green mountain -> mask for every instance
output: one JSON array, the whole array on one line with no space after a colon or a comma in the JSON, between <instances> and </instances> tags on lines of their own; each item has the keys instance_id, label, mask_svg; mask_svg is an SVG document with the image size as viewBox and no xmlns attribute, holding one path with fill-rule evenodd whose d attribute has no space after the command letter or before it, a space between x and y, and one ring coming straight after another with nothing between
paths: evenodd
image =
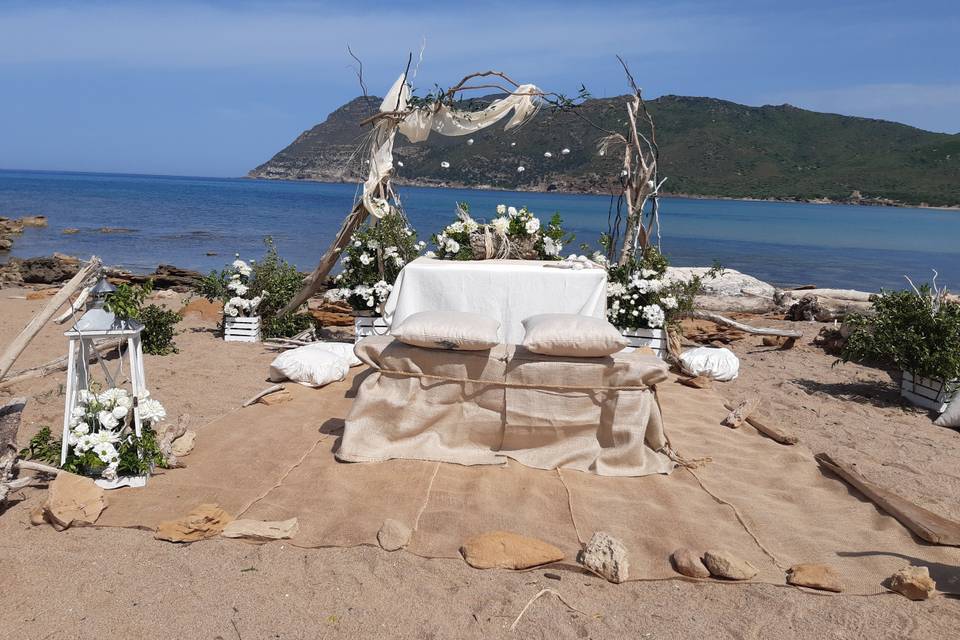
<instances>
[{"instance_id":1,"label":"green mountain","mask_svg":"<svg viewBox=\"0 0 960 640\"><path fill-rule=\"evenodd\" d=\"M787 105L752 107L712 98L665 96L647 103L656 123L661 162L661 175L669 178L663 190L672 194L743 198L852 201L870 204L960 205L960 136L925 131L893 122L808 111ZM506 133L498 125L472 135L472 145L465 139L432 135L426 142L414 145L398 134L394 157L404 164L398 171L397 182L431 185L610 193L621 163L617 153L600 157L596 144L603 134L582 118L613 131L625 130L625 97L588 100L576 114L543 109L530 123ZM360 128L359 121L375 112L380 98L355 98L247 175L254 178L356 181L363 175L363 156L355 151L370 127Z\"/></svg>"}]
</instances>

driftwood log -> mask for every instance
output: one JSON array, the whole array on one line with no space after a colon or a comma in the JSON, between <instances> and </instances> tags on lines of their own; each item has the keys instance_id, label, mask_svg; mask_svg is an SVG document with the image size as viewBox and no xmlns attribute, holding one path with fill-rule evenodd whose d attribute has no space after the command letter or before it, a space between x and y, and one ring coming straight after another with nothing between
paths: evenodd
<instances>
[{"instance_id":1,"label":"driftwood log","mask_svg":"<svg viewBox=\"0 0 960 640\"><path fill-rule=\"evenodd\" d=\"M27 325L0 356L0 381L4 378L29 343L65 302L75 293L82 288L87 280L97 273L101 266L101 260L94 255L85 266L79 270L47 304Z\"/></svg>"},{"instance_id":2,"label":"driftwood log","mask_svg":"<svg viewBox=\"0 0 960 640\"><path fill-rule=\"evenodd\" d=\"M188 415L180 415L176 426L168 426L162 436L159 445L160 450L167 468L175 468L184 466L173 452L173 442L185 434L192 417Z\"/></svg>"},{"instance_id":3,"label":"driftwood log","mask_svg":"<svg viewBox=\"0 0 960 640\"><path fill-rule=\"evenodd\" d=\"M745 418L746 422L753 427L759 432L768 437L781 444L790 445L798 444L799 440L798 437L780 429L769 425L758 417L755 412ZM734 407L730 404L724 404L728 411L733 411Z\"/></svg>"},{"instance_id":4,"label":"driftwood log","mask_svg":"<svg viewBox=\"0 0 960 640\"><path fill-rule=\"evenodd\" d=\"M260 392L246 401L240 406L245 407L252 405L261 398L272 393L284 390L285 386L281 384L277 384L270 387Z\"/></svg>"},{"instance_id":5,"label":"driftwood log","mask_svg":"<svg viewBox=\"0 0 960 640\"><path fill-rule=\"evenodd\" d=\"M754 327L731 319L716 313L702 310L695 310L680 314L680 318L690 318L708 320L720 324L732 327L743 332L758 335L765 335L780 336L797 339L804 337L801 331L782 329Z\"/></svg>"},{"instance_id":6,"label":"driftwood log","mask_svg":"<svg viewBox=\"0 0 960 640\"><path fill-rule=\"evenodd\" d=\"M737 406L731 409L730 405L726 405L730 412L722 421L722 425L732 428L739 428L755 410L759 408L759 399L755 398L750 398L740 402Z\"/></svg>"},{"instance_id":7,"label":"driftwood log","mask_svg":"<svg viewBox=\"0 0 960 640\"><path fill-rule=\"evenodd\" d=\"M819 453L814 456L819 464L856 489L881 509L893 517L923 540L934 544L950 546L960 546L960 523L945 518L913 503L867 479L856 470L855 465L836 460L827 453Z\"/></svg>"},{"instance_id":8,"label":"driftwood log","mask_svg":"<svg viewBox=\"0 0 960 640\"><path fill-rule=\"evenodd\" d=\"M57 324L63 324L72 318L75 314L81 310L89 295L91 287L84 287L73 301L65 312L53 320Z\"/></svg>"},{"instance_id":9,"label":"driftwood log","mask_svg":"<svg viewBox=\"0 0 960 640\"><path fill-rule=\"evenodd\" d=\"M786 319L797 321L813 321L826 322L834 320L841 320L852 314L859 313L871 313L873 303L868 301L842 300L810 294L804 296L790 306L786 313Z\"/></svg>"}]
</instances>

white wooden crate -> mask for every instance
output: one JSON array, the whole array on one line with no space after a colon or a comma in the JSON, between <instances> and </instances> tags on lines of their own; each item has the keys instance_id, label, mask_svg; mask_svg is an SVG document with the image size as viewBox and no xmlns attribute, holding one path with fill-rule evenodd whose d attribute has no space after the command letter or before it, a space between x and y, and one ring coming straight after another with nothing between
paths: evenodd
<instances>
[{"instance_id":1,"label":"white wooden crate","mask_svg":"<svg viewBox=\"0 0 960 640\"><path fill-rule=\"evenodd\" d=\"M903 372L901 380L901 395L913 404L925 408L941 413L946 410L947 406L957 393L960 386L960 381L955 380L947 383L941 380L915 376L909 372Z\"/></svg>"},{"instance_id":2,"label":"white wooden crate","mask_svg":"<svg viewBox=\"0 0 960 640\"><path fill-rule=\"evenodd\" d=\"M260 317L236 317L226 316L224 327L224 341L251 342L260 342Z\"/></svg>"},{"instance_id":3,"label":"white wooden crate","mask_svg":"<svg viewBox=\"0 0 960 640\"><path fill-rule=\"evenodd\" d=\"M629 344L627 350L631 351L639 347L647 347L653 350L656 356L663 359L667 352L667 335L665 330L661 329L642 329L621 329L621 333L627 340Z\"/></svg>"},{"instance_id":4,"label":"white wooden crate","mask_svg":"<svg viewBox=\"0 0 960 640\"><path fill-rule=\"evenodd\" d=\"M387 335L389 331L390 326L384 318L368 313L358 312L355 318L355 343L360 341L363 338L372 335Z\"/></svg>"}]
</instances>

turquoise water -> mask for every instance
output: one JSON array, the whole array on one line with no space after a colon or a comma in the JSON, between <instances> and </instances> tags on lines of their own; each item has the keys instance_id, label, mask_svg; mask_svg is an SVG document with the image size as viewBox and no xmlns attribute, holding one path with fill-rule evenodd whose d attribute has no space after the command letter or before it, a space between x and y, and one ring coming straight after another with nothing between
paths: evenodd
<instances>
[{"instance_id":1,"label":"turquoise water","mask_svg":"<svg viewBox=\"0 0 960 640\"><path fill-rule=\"evenodd\" d=\"M0 171L0 216L47 215L51 227L27 230L14 246L12 254L23 258L60 252L81 256L98 254L108 263L148 272L162 262L204 271L222 266L236 251L249 258L262 254L262 236L272 235L282 255L305 271L312 268L337 231L354 198L356 185L179 177L13 171ZM667 198L662 203L662 248L676 266L709 265L716 261L779 285L815 284L823 286L871 289L903 287L905 274L917 281L929 280L932 267L940 272L939 282L960 291L960 212L916 209ZM558 210L579 241L593 244L606 228L611 198L600 196L401 187L400 191L409 219L424 239L452 219L455 201L468 201L476 217L491 217L497 203L528 207L545 219ZM128 232L107 234L99 232L100 227L127 228ZM65 228L79 228L79 234L62 234Z\"/></svg>"}]
</instances>

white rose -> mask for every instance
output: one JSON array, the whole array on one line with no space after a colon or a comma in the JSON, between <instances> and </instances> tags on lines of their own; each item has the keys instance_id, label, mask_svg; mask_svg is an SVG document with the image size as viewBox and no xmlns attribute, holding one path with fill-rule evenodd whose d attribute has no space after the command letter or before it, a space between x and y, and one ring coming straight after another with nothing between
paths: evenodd
<instances>
[{"instance_id":1,"label":"white rose","mask_svg":"<svg viewBox=\"0 0 960 640\"><path fill-rule=\"evenodd\" d=\"M525 229L527 233L531 235L536 233L540 228L540 220L534 217L527 221L525 225Z\"/></svg>"},{"instance_id":2,"label":"white rose","mask_svg":"<svg viewBox=\"0 0 960 640\"><path fill-rule=\"evenodd\" d=\"M373 260L373 259L369 254L365 253L363 253L359 258L360 262L364 265L369 265Z\"/></svg>"},{"instance_id":3,"label":"white rose","mask_svg":"<svg viewBox=\"0 0 960 640\"><path fill-rule=\"evenodd\" d=\"M72 433L77 437L85 435L89 433L90 429L89 424L85 422L80 422L72 429Z\"/></svg>"},{"instance_id":4,"label":"white rose","mask_svg":"<svg viewBox=\"0 0 960 640\"><path fill-rule=\"evenodd\" d=\"M127 408L122 406L118 405L111 412L114 418L120 420L126 417L127 413Z\"/></svg>"},{"instance_id":5,"label":"white rose","mask_svg":"<svg viewBox=\"0 0 960 640\"><path fill-rule=\"evenodd\" d=\"M507 212L510 217L515 217L518 215L518 211L515 207L511 206L507 208Z\"/></svg>"},{"instance_id":6,"label":"white rose","mask_svg":"<svg viewBox=\"0 0 960 640\"><path fill-rule=\"evenodd\" d=\"M113 429L119 424L119 420L113 415L111 411L102 411L97 414L97 419L100 425L106 429Z\"/></svg>"},{"instance_id":7,"label":"white rose","mask_svg":"<svg viewBox=\"0 0 960 640\"><path fill-rule=\"evenodd\" d=\"M458 253L460 249L460 244L451 238L448 238L445 244L445 248L447 252L454 254Z\"/></svg>"}]
</instances>

